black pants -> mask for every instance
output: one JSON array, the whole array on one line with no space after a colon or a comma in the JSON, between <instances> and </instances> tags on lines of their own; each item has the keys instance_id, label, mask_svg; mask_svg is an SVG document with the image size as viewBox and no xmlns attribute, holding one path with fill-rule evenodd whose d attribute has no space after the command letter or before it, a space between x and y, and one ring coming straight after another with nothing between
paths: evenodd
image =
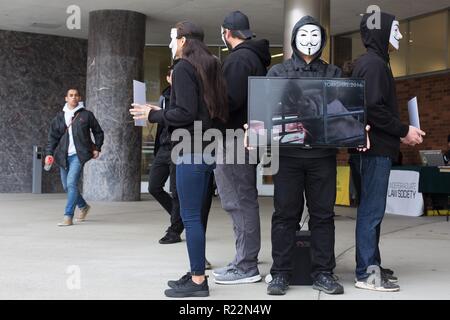
<instances>
[{"instance_id":1,"label":"black pants","mask_svg":"<svg viewBox=\"0 0 450 320\"><path fill-rule=\"evenodd\" d=\"M272 228L271 232L272 242L272 252L273 264L271 270L272 274L284 274L288 277L292 274L296 227L299 220L298 215L303 207L303 192L305 192L308 210L310 215L309 226L311 233L312 277L315 278L320 272L332 273L335 266L334 246L335 242L334 209L336 194L336 156L326 158L304 159L285 157L280 157L280 170L274 177L274 205L275 211L272 218Z\"/></svg>"},{"instance_id":2,"label":"black pants","mask_svg":"<svg viewBox=\"0 0 450 320\"><path fill-rule=\"evenodd\" d=\"M170 215L170 225L167 232L173 232L179 234L183 233L184 227L180 214L179 202L176 187L176 167L171 160L171 150L169 146L161 146L159 149L153 162L151 168L149 175L149 192ZM202 209L202 223L206 233L206 229L213 196L214 194L214 178L212 174L209 182L208 193ZM170 196L163 188L170 175Z\"/></svg>"}]
</instances>

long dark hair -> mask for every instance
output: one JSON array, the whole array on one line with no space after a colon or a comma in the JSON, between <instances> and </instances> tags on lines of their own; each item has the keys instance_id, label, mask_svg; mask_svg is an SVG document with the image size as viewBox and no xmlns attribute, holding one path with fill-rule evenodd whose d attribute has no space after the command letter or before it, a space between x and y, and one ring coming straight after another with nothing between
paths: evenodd
<instances>
[{"instance_id":1,"label":"long dark hair","mask_svg":"<svg viewBox=\"0 0 450 320\"><path fill-rule=\"evenodd\" d=\"M199 77L200 83L203 94L204 101L208 110L209 114L212 119L218 119L225 123L228 118L228 106L226 84L222 74L221 64L218 58L211 54L207 46L203 43L204 35L202 28L188 21L184 21L176 24L177 34L177 38L185 37L186 41L182 50L182 58L186 60L193 65Z\"/></svg>"}]
</instances>

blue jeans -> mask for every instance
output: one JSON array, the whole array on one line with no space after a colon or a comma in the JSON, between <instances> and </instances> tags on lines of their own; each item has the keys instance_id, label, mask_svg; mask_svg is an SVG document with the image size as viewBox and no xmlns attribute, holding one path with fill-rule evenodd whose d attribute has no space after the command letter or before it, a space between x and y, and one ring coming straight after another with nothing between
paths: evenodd
<instances>
[{"instance_id":1,"label":"blue jeans","mask_svg":"<svg viewBox=\"0 0 450 320\"><path fill-rule=\"evenodd\" d=\"M188 164L181 160L191 159L195 158L198 160L203 155L197 154L186 154L178 160L176 168L176 185L180 206L180 213L185 229L187 246L190 263L191 275L205 275L205 230L203 226L201 218L202 214L202 207L208 193L208 183L215 165L209 165L202 161L198 164Z\"/></svg>"},{"instance_id":2,"label":"blue jeans","mask_svg":"<svg viewBox=\"0 0 450 320\"><path fill-rule=\"evenodd\" d=\"M389 157L373 156L361 155L361 161L360 165L361 173L361 192L360 203L357 212L356 235L356 276L359 281L368 277L366 270L370 265L381 265L381 260L379 248L380 228L385 213L386 205L386 200L390 173L392 162Z\"/></svg>"},{"instance_id":3,"label":"blue jeans","mask_svg":"<svg viewBox=\"0 0 450 320\"><path fill-rule=\"evenodd\" d=\"M67 198L67 202L65 210L65 215L68 216L73 217L76 204L80 209L87 206L86 202L81 195L78 188L78 185L82 170L82 167L79 159L77 155L69 156L67 161L68 169L60 168L61 180L65 191L68 195Z\"/></svg>"}]
</instances>

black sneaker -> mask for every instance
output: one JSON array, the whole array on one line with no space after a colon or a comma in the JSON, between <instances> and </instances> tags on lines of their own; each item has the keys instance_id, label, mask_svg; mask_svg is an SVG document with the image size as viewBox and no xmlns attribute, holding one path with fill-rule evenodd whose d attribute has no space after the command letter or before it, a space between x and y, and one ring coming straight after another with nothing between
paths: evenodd
<instances>
[{"instance_id":1,"label":"black sneaker","mask_svg":"<svg viewBox=\"0 0 450 320\"><path fill-rule=\"evenodd\" d=\"M394 271L390 269L388 269L382 268L380 265L381 276L387 280L393 283L397 283L398 281L398 277L394 276Z\"/></svg>"},{"instance_id":2,"label":"black sneaker","mask_svg":"<svg viewBox=\"0 0 450 320\"><path fill-rule=\"evenodd\" d=\"M178 280L169 280L168 283L167 283L170 288L176 288L191 279L191 275L190 272L189 272L184 275Z\"/></svg>"},{"instance_id":3,"label":"black sneaker","mask_svg":"<svg viewBox=\"0 0 450 320\"><path fill-rule=\"evenodd\" d=\"M162 244L170 244L177 243L182 241L180 235L176 233L168 231L165 236L159 240L159 243Z\"/></svg>"},{"instance_id":4,"label":"black sneaker","mask_svg":"<svg viewBox=\"0 0 450 320\"><path fill-rule=\"evenodd\" d=\"M390 269L386 268L384 268L380 266L380 268L381 272L382 272L389 275L393 275L394 273L394 271Z\"/></svg>"},{"instance_id":5,"label":"black sneaker","mask_svg":"<svg viewBox=\"0 0 450 320\"><path fill-rule=\"evenodd\" d=\"M344 289L342 285L337 282L337 279L333 274L329 273L320 273L315 279L314 283L313 284L313 289L317 290L322 291L328 294L342 294L344 293Z\"/></svg>"},{"instance_id":6,"label":"black sneaker","mask_svg":"<svg viewBox=\"0 0 450 320\"><path fill-rule=\"evenodd\" d=\"M285 295L289 287L289 283L288 282L287 277L281 274L275 274L269 284L267 288L267 294L270 295Z\"/></svg>"},{"instance_id":7,"label":"black sneaker","mask_svg":"<svg viewBox=\"0 0 450 320\"><path fill-rule=\"evenodd\" d=\"M209 296L209 288L207 278L206 276L202 284L197 284L193 282L191 276L188 280L181 283L175 288L168 289L164 292L167 297L175 298L194 297L205 297Z\"/></svg>"}]
</instances>

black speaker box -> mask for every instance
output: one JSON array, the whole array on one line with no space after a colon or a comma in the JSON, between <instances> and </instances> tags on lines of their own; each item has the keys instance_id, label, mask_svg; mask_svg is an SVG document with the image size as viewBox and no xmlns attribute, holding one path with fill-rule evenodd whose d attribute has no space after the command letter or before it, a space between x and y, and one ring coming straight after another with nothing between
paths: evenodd
<instances>
[{"instance_id":1,"label":"black speaker box","mask_svg":"<svg viewBox=\"0 0 450 320\"><path fill-rule=\"evenodd\" d=\"M297 231L296 236L294 252L293 271L291 278L289 282L290 285L312 285L313 281L311 277L311 261L310 240L311 238L310 231Z\"/></svg>"}]
</instances>

